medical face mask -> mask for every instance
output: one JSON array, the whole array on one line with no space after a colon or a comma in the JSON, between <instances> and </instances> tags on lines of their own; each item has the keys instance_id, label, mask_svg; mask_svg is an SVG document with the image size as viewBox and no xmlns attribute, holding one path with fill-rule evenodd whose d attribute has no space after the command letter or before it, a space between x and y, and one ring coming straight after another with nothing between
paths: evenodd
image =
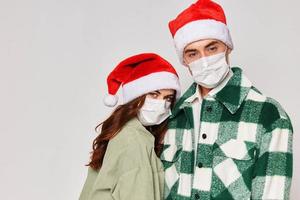
<instances>
[{"instance_id":1,"label":"medical face mask","mask_svg":"<svg viewBox=\"0 0 300 200\"><path fill-rule=\"evenodd\" d=\"M213 88L219 85L224 79L228 73L230 69L229 65L227 64L226 57L226 50L225 52L217 54L212 56L204 57L192 62L188 65L193 77L194 81L198 84L206 88Z\"/></svg>"},{"instance_id":2,"label":"medical face mask","mask_svg":"<svg viewBox=\"0 0 300 200\"><path fill-rule=\"evenodd\" d=\"M157 125L161 123L168 118L171 114L171 112L170 107L171 103L166 101L167 100L160 100L146 97L144 104L140 109L137 116L139 120L144 126L148 126Z\"/></svg>"}]
</instances>

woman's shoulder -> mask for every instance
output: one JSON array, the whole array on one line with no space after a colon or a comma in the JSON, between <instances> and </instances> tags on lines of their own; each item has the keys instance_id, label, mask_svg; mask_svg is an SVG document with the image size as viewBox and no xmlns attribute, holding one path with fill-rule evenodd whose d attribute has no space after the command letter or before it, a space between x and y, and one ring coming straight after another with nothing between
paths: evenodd
<instances>
[{"instance_id":1,"label":"woman's shoulder","mask_svg":"<svg viewBox=\"0 0 300 200\"><path fill-rule=\"evenodd\" d=\"M136 166L137 163L141 163L144 158L151 156L151 152L153 151L154 147L154 136L141 125L137 124L140 123L137 119L133 119L128 122L119 132L116 136L111 139L108 144L105 158L112 160L118 157L119 163L122 160L131 166ZM130 159L131 163L127 163Z\"/></svg>"},{"instance_id":2,"label":"woman's shoulder","mask_svg":"<svg viewBox=\"0 0 300 200\"><path fill-rule=\"evenodd\" d=\"M125 124L122 128L114 138L112 138L110 142L119 146L123 146L133 145L137 143L145 145L149 145L154 146L154 137L140 122L137 118L133 118Z\"/></svg>"}]
</instances>

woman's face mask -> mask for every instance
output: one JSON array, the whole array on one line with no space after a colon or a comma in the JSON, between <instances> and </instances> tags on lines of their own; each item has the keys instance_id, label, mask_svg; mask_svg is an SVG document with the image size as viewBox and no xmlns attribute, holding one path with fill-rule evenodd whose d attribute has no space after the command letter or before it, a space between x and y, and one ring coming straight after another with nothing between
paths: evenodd
<instances>
[{"instance_id":1,"label":"woman's face mask","mask_svg":"<svg viewBox=\"0 0 300 200\"><path fill-rule=\"evenodd\" d=\"M139 120L144 126L148 126L157 125L161 123L168 118L171 114L171 108L170 110L171 103L165 100L158 99L154 99L150 97L146 97L144 104L140 109L137 116Z\"/></svg>"}]
</instances>

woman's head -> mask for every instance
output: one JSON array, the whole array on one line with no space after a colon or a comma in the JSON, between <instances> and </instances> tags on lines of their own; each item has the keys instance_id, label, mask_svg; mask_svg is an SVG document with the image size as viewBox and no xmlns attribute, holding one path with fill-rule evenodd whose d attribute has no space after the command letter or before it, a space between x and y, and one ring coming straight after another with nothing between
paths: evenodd
<instances>
[{"instance_id":1,"label":"woman's head","mask_svg":"<svg viewBox=\"0 0 300 200\"><path fill-rule=\"evenodd\" d=\"M91 153L91 160L88 165L89 166L96 170L100 169L102 165L103 160L109 140L116 136L123 126L129 121L138 116L145 105L145 101L150 100L155 100L164 102L172 107L175 102L176 91L172 89L160 89L141 96L123 105L119 105L107 119L96 127L96 130L99 134L93 142L93 150ZM163 120L161 123L149 126L145 126L150 133L155 137L155 152L159 155L162 149L162 141L167 128L167 120Z\"/></svg>"},{"instance_id":2,"label":"woman's head","mask_svg":"<svg viewBox=\"0 0 300 200\"><path fill-rule=\"evenodd\" d=\"M123 104L118 106L108 119L107 119L96 127L97 132L101 132L94 141L93 144L93 150L90 163L88 165L94 169L98 169L101 167L103 159L109 140L113 138L122 128L127 122L136 117L140 120L140 122L155 136L155 150L158 155L161 151L163 137L167 127L166 119L171 113L170 109L174 103L176 99L180 94L180 88L178 76L175 70L171 64L157 54L149 53L136 55L126 59L117 65L115 69L110 73L107 79L109 95L104 99L104 103L109 106L114 106L117 102L116 94L120 86L122 86Z\"/></svg>"}]
</instances>

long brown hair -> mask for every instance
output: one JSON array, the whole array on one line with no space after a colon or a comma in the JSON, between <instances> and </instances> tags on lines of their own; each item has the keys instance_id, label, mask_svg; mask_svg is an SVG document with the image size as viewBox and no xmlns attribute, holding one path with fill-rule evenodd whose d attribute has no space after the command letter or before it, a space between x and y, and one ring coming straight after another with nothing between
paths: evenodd
<instances>
[{"instance_id":1,"label":"long brown hair","mask_svg":"<svg viewBox=\"0 0 300 200\"><path fill-rule=\"evenodd\" d=\"M146 95L143 95L126 104L118 106L110 116L103 122L96 126L96 131L101 133L94 139L92 147L93 149L91 153L90 162L85 166L89 166L95 170L99 170L101 168L108 143L112 138L118 134L118 133L127 122L136 117L139 110L143 105L146 97ZM158 157L162 150L162 143L165 133L167 129L167 119L164 122L158 125L146 127L149 132L155 137L155 151ZM173 106L174 102L172 102L171 107Z\"/></svg>"}]
</instances>

